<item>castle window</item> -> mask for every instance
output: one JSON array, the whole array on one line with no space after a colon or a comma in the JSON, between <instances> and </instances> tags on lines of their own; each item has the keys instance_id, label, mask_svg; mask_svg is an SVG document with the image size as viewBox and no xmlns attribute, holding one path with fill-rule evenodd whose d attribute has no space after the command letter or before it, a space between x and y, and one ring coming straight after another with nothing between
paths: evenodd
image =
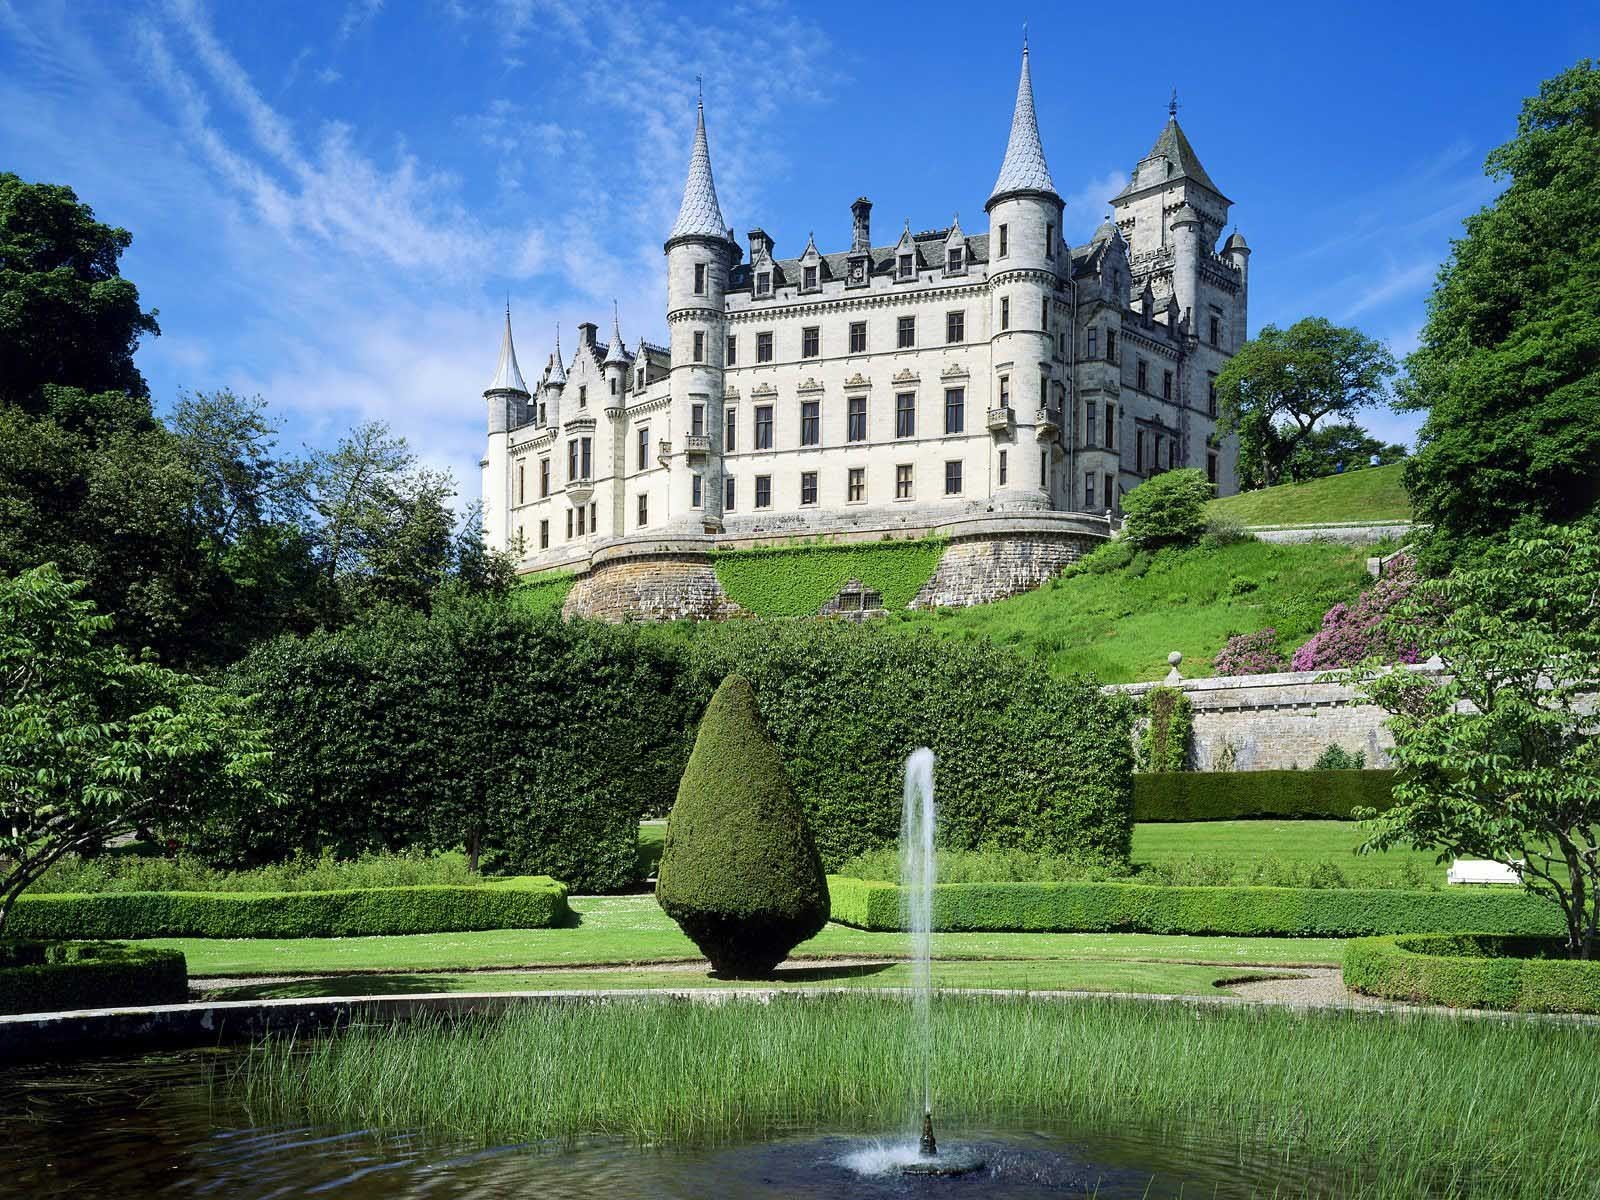
<instances>
[{"instance_id":1,"label":"castle window","mask_svg":"<svg viewBox=\"0 0 1600 1200\"><path fill-rule=\"evenodd\" d=\"M773 409L771 405L762 405L754 408L754 449L763 450L771 449L773 445Z\"/></svg>"},{"instance_id":2,"label":"castle window","mask_svg":"<svg viewBox=\"0 0 1600 1200\"><path fill-rule=\"evenodd\" d=\"M736 450L737 443L736 432L736 409L728 408L725 413L725 426L724 451L730 453Z\"/></svg>"},{"instance_id":3,"label":"castle window","mask_svg":"<svg viewBox=\"0 0 1600 1200\"><path fill-rule=\"evenodd\" d=\"M646 370L642 367L637 370L637 388L643 389L646 381ZM540 417L541 423L543 423L543 407L541 404Z\"/></svg>"},{"instance_id":4,"label":"castle window","mask_svg":"<svg viewBox=\"0 0 1600 1200\"><path fill-rule=\"evenodd\" d=\"M569 483L578 478L579 449L577 439L570 439L568 443L568 467L567 478Z\"/></svg>"},{"instance_id":5,"label":"castle window","mask_svg":"<svg viewBox=\"0 0 1600 1200\"><path fill-rule=\"evenodd\" d=\"M1104 408L1105 428L1105 444L1108 449L1115 448L1116 443L1115 434L1115 407L1108 402Z\"/></svg>"},{"instance_id":6,"label":"castle window","mask_svg":"<svg viewBox=\"0 0 1600 1200\"><path fill-rule=\"evenodd\" d=\"M896 438L911 437L915 435L915 393L898 393L896 397Z\"/></svg>"},{"instance_id":7,"label":"castle window","mask_svg":"<svg viewBox=\"0 0 1600 1200\"><path fill-rule=\"evenodd\" d=\"M853 442L865 441L867 434L867 398L863 396L851 396L848 401L847 426L847 440Z\"/></svg>"},{"instance_id":8,"label":"castle window","mask_svg":"<svg viewBox=\"0 0 1600 1200\"><path fill-rule=\"evenodd\" d=\"M1141 358L1137 361L1136 376L1136 387L1140 390L1146 390L1148 383L1148 366L1147 361Z\"/></svg>"},{"instance_id":9,"label":"castle window","mask_svg":"<svg viewBox=\"0 0 1600 1200\"><path fill-rule=\"evenodd\" d=\"M1168 400L1172 400L1173 384L1173 374L1171 370L1167 370L1163 372L1163 397Z\"/></svg>"},{"instance_id":10,"label":"castle window","mask_svg":"<svg viewBox=\"0 0 1600 1200\"><path fill-rule=\"evenodd\" d=\"M703 505L703 477L699 474L692 474L691 479L691 506L700 509Z\"/></svg>"},{"instance_id":11,"label":"castle window","mask_svg":"<svg viewBox=\"0 0 1600 1200\"><path fill-rule=\"evenodd\" d=\"M757 272L756 281L756 295L763 296L769 295L771 291L772 279L771 273L767 271Z\"/></svg>"},{"instance_id":12,"label":"castle window","mask_svg":"<svg viewBox=\"0 0 1600 1200\"><path fill-rule=\"evenodd\" d=\"M586 530L586 510L584 506L580 505L575 509L576 517L576 532L579 537L585 536Z\"/></svg>"},{"instance_id":13,"label":"castle window","mask_svg":"<svg viewBox=\"0 0 1600 1200\"><path fill-rule=\"evenodd\" d=\"M1090 327L1087 331L1087 336L1086 359L1093 360L1098 357L1098 329L1094 327Z\"/></svg>"},{"instance_id":14,"label":"castle window","mask_svg":"<svg viewBox=\"0 0 1600 1200\"><path fill-rule=\"evenodd\" d=\"M691 436L700 437L705 436L705 403L694 403L691 407Z\"/></svg>"},{"instance_id":15,"label":"castle window","mask_svg":"<svg viewBox=\"0 0 1600 1200\"><path fill-rule=\"evenodd\" d=\"M1207 474L1209 483L1216 485L1218 478L1218 455L1214 452L1208 452L1207 459Z\"/></svg>"},{"instance_id":16,"label":"castle window","mask_svg":"<svg viewBox=\"0 0 1600 1200\"><path fill-rule=\"evenodd\" d=\"M1048 408L1049 395L1048 392L1048 377L1042 372L1039 377L1039 406L1041 409Z\"/></svg>"},{"instance_id":17,"label":"castle window","mask_svg":"<svg viewBox=\"0 0 1600 1200\"><path fill-rule=\"evenodd\" d=\"M637 440L636 447L637 469L642 471L648 469L649 450L649 426L645 425L638 428L636 435Z\"/></svg>"},{"instance_id":18,"label":"castle window","mask_svg":"<svg viewBox=\"0 0 1600 1200\"><path fill-rule=\"evenodd\" d=\"M771 507L771 475L757 475L755 479L755 507L759 509Z\"/></svg>"},{"instance_id":19,"label":"castle window","mask_svg":"<svg viewBox=\"0 0 1600 1200\"><path fill-rule=\"evenodd\" d=\"M947 312L947 325L946 338L947 344L956 344L964 341L964 311L958 311Z\"/></svg>"},{"instance_id":20,"label":"castle window","mask_svg":"<svg viewBox=\"0 0 1600 1200\"><path fill-rule=\"evenodd\" d=\"M525 466L521 461L517 465L517 488L518 504L525 503Z\"/></svg>"},{"instance_id":21,"label":"castle window","mask_svg":"<svg viewBox=\"0 0 1600 1200\"><path fill-rule=\"evenodd\" d=\"M589 506L589 528L591 533L598 533L597 504L593 502Z\"/></svg>"},{"instance_id":22,"label":"castle window","mask_svg":"<svg viewBox=\"0 0 1600 1200\"><path fill-rule=\"evenodd\" d=\"M1048 475L1049 455L1049 451L1042 451L1040 455L1040 484L1041 488L1048 488Z\"/></svg>"},{"instance_id":23,"label":"castle window","mask_svg":"<svg viewBox=\"0 0 1600 1200\"><path fill-rule=\"evenodd\" d=\"M802 358L814 358L820 355L820 327L807 327L802 330Z\"/></svg>"},{"instance_id":24,"label":"castle window","mask_svg":"<svg viewBox=\"0 0 1600 1200\"><path fill-rule=\"evenodd\" d=\"M1178 442L1174 439L1168 442L1168 469L1176 468L1177 464L1177 452Z\"/></svg>"},{"instance_id":25,"label":"castle window","mask_svg":"<svg viewBox=\"0 0 1600 1200\"><path fill-rule=\"evenodd\" d=\"M757 362L771 362L773 357L773 334L769 332L762 332L757 334Z\"/></svg>"},{"instance_id":26,"label":"castle window","mask_svg":"<svg viewBox=\"0 0 1600 1200\"><path fill-rule=\"evenodd\" d=\"M569 508L566 513L566 540L572 540L574 529L574 512Z\"/></svg>"},{"instance_id":27,"label":"castle window","mask_svg":"<svg viewBox=\"0 0 1600 1200\"><path fill-rule=\"evenodd\" d=\"M909 464L898 464L896 468L895 495L896 500L910 500L913 496L913 466Z\"/></svg>"},{"instance_id":28,"label":"castle window","mask_svg":"<svg viewBox=\"0 0 1600 1200\"><path fill-rule=\"evenodd\" d=\"M946 495L959 495L962 490L962 463L959 459L945 462L945 485L944 489Z\"/></svg>"},{"instance_id":29,"label":"castle window","mask_svg":"<svg viewBox=\"0 0 1600 1200\"><path fill-rule=\"evenodd\" d=\"M1209 328L1209 338L1210 344L1214 347L1220 346L1220 333L1221 325L1220 318L1214 315L1210 317Z\"/></svg>"},{"instance_id":30,"label":"castle window","mask_svg":"<svg viewBox=\"0 0 1600 1200\"><path fill-rule=\"evenodd\" d=\"M945 391L945 434L950 435L964 432L964 389L956 388Z\"/></svg>"},{"instance_id":31,"label":"castle window","mask_svg":"<svg viewBox=\"0 0 1600 1200\"><path fill-rule=\"evenodd\" d=\"M737 340L736 335L729 335L726 339L726 366L734 366L737 362Z\"/></svg>"},{"instance_id":32,"label":"castle window","mask_svg":"<svg viewBox=\"0 0 1600 1200\"><path fill-rule=\"evenodd\" d=\"M1114 487L1113 476L1107 473L1104 477L1104 500L1105 506L1109 512L1113 506L1114 500Z\"/></svg>"},{"instance_id":33,"label":"castle window","mask_svg":"<svg viewBox=\"0 0 1600 1200\"><path fill-rule=\"evenodd\" d=\"M1086 473L1085 478L1085 509L1092 510L1095 506L1095 476L1091 473Z\"/></svg>"},{"instance_id":34,"label":"castle window","mask_svg":"<svg viewBox=\"0 0 1600 1200\"><path fill-rule=\"evenodd\" d=\"M1157 433L1153 435L1153 452L1151 464L1152 473L1159 473L1161 469L1161 465L1163 439L1161 434Z\"/></svg>"},{"instance_id":35,"label":"castle window","mask_svg":"<svg viewBox=\"0 0 1600 1200\"><path fill-rule=\"evenodd\" d=\"M705 335L703 331L695 331L693 335L693 344L692 361L698 363L703 362L705 357Z\"/></svg>"},{"instance_id":36,"label":"castle window","mask_svg":"<svg viewBox=\"0 0 1600 1200\"><path fill-rule=\"evenodd\" d=\"M736 487L735 478L730 475L724 478L724 512L731 512L735 510Z\"/></svg>"},{"instance_id":37,"label":"castle window","mask_svg":"<svg viewBox=\"0 0 1600 1200\"><path fill-rule=\"evenodd\" d=\"M965 264L963 247L951 247L947 253L947 274L953 274L963 273Z\"/></svg>"},{"instance_id":38,"label":"castle window","mask_svg":"<svg viewBox=\"0 0 1600 1200\"><path fill-rule=\"evenodd\" d=\"M585 436L581 441L581 478L587 480L592 478L592 447L593 439Z\"/></svg>"},{"instance_id":39,"label":"castle window","mask_svg":"<svg viewBox=\"0 0 1600 1200\"><path fill-rule=\"evenodd\" d=\"M1001 330L1007 330L1010 326L1010 297L1001 297L1000 320L1000 326Z\"/></svg>"},{"instance_id":40,"label":"castle window","mask_svg":"<svg viewBox=\"0 0 1600 1200\"><path fill-rule=\"evenodd\" d=\"M900 316L897 322L897 348L911 348L915 346L915 316Z\"/></svg>"},{"instance_id":41,"label":"castle window","mask_svg":"<svg viewBox=\"0 0 1600 1200\"><path fill-rule=\"evenodd\" d=\"M1218 403L1216 383L1217 375L1213 373L1208 373L1208 415L1214 419L1218 414Z\"/></svg>"},{"instance_id":42,"label":"castle window","mask_svg":"<svg viewBox=\"0 0 1600 1200\"><path fill-rule=\"evenodd\" d=\"M801 435L800 440L802 446L814 446L820 444L820 402L814 400L802 401L801 410Z\"/></svg>"},{"instance_id":43,"label":"castle window","mask_svg":"<svg viewBox=\"0 0 1600 1200\"><path fill-rule=\"evenodd\" d=\"M1008 454L1007 450L1003 448L998 451L998 483L1002 486L1006 485L1008 478Z\"/></svg>"},{"instance_id":44,"label":"castle window","mask_svg":"<svg viewBox=\"0 0 1600 1200\"><path fill-rule=\"evenodd\" d=\"M853 467L848 469L847 484L847 502L864 502L866 498L865 469L861 467Z\"/></svg>"},{"instance_id":45,"label":"castle window","mask_svg":"<svg viewBox=\"0 0 1600 1200\"><path fill-rule=\"evenodd\" d=\"M1010 380L1008 375L1002 375L999 380L999 406L1003 408L1010 408Z\"/></svg>"},{"instance_id":46,"label":"castle window","mask_svg":"<svg viewBox=\"0 0 1600 1200\"><path fill-rule=\"evenodd\" d=\"M818 476L816 471L807 471L801 473L800 484L800 505L816 505L818 498L817 480Z\"/></svg>"},{"instance_id":47,"label":"castle window","mask_svg":"<svg viewBox=\"0 0 1600 1200\"><path fill-rule=\"evenodd\" d=\"M545 403L541 402L538 407L538 422L541 426L547 423L547 408Z\"/></svg>"},{"instance_id":48,"label":"castle window","mask_svg":"<svg viewBox=\"0 0 1600 1200\"><path fill-rule=\"evenodd\" d=\"M542 519L539 524L539 542L541 551L549 548L549 523L548 519Z\"/></svg>"},{"instance_id":49,"label":"castle window","mask_svg":"<svg viewBox=\"0 0 1600 1200\"><path fill-rule=\"evenodd\" d=\"M1106 361L1112 363L1117 361L1116 349L1117 343L1117 330L1107 330L1106 343Z\"/></svg>"},{"instance_id":50,"label":"castle window","mask_svg":"<svg viewBox=\"0 0 1600 1200\"><path fill-rule=\"evenodd\" d=\"M998 252L997 257L1003 258L1007 256L1008 252L1008 227L1005 223L998 226Z\"/></svg>"},{"instance_id":51,"label":"castle window","mask_svg":"<svg viewBox=\"0 0 1600 1200\"><path fill-rule=\"evenodd\" d=\"M541 498L548 496L550 492L551 472L550 458L546 457L540 460L540 488L539 493Z\"/></svg>"},{"instance_id":52,"label":"castle window","mask_svg":"<svg viewBox=\"0 0 1600 1200\"><path fill-rule=\"evenodd\" d=\"M611 395L616 395L618 390L618 379L614 377L608 379L609 389Z\"/></svg>"},{"instance_id":53,"label":"castle window","mask_svg":"<svg viewBox=\"0 0 1600 1200\"><path fill-rule=\"evenodd\" d=\"M694 294L701 295L706 293L707 271L707 263L696 263L694 267Z\"/></svg>"},{"instance_id":54,"label":"castle window","mask_svg":"<svg viewBox=\"0 0 1600 1200\"><path fill-rule=\"evenodd\" d=\"M1054 225L1051 223L1047 223L1045 231L1044 246L1044 253L1047 258L1054 254Z\"/></svg>"},{"instance_id":55,"label":"castle window","mask_svg":"<svg viewBox=\"0 0 1600 1200\"><path fill-rule=\"evenodd\" d=\"M647 494L642 493L637 496L637 526L642 527L648 525L648 498Z\"/></svg>"},{"instance_id":56,"label":"castle window","mask_svg":"<svg viewBox=\"0 0 1600 1200\"><path fill-rule=\"evenodd\" d=\"M852 354L865 352L867 347L867 326L865 321L851 322L849 329L849 350Z\"/></svg>"},{"instance_id":57,"label":"castle window","mask_svg":"<svg viewBox=\"0 0 1600 1200\"><path fill-rule=\"evenodd\" d=\"M587 399L587 389L586 385L580 385L579 390L579 407L586 407Z\"/></svg>"},{"instance_id":58,"label":"castle window","mask_svg":"<svg viewBox=\"0 0 1600 1200\"><path fill-rule=\"evenodd\" d=\"M1048 296L1041 301L1041 317L1040 326L1041 330L1048 332L1049 328L1049 314L1050 302Z\"/></svg>"},{"instance_id":59,"label":"castle window","mask_svg":"<svg viewBox=\"0 0 1600 1200\"><path fill-rule=\"evenodd\" d=\"M803 270L803 285L806 290L815 290L818 285L818 267L811 265L806 265Z\"/></svg>"},{"instance_id":60,"label":"castle window","mask_svg":"<svg viewBox=\"0 0 1600 1200\"><path fill-rule=\"evenodd\" d=\"M897 267L898 279L907 280L914 277L914 256L910 254L899 254L897 261Z\"/></svg>"},{"instance_id":61,"label":"castle window","mask_svg":"<svg viewBox=\"0 0 1600 1200\"><path fill-rule=\"evenodd\" d=\"M1097 410L1092 402L1085 405L1085 424L1084 445L1088 447L1096 444L1096 416Z\"/></svg>"}]
</instances>

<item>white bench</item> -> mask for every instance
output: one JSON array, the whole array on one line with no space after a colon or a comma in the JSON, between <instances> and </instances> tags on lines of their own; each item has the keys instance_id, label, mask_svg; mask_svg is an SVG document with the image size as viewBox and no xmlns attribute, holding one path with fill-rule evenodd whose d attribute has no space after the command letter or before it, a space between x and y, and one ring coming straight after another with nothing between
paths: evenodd
<instances>
[{"instance_id":1,"label":"white bench","mask_svg":"<svg viewBox=\"0 0 1600 1200\"><path fill-rule=\"evenodd\" d=\"M1520 880L1516 872L1509 866L1493 860L1456 859L1448 869L1447 880L1449 884L1518 884Z\"/></svg>"}]
</instances>

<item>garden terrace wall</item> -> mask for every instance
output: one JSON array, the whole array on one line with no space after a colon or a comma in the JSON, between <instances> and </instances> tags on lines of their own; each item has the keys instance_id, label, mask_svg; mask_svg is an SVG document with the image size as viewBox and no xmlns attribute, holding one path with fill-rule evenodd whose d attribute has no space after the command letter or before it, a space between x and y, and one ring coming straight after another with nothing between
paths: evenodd
<instances>
[{"instance_id":1,"label":"garden terrace wall","mask_svg":"<svg viewBox=\"0 0 1600 1200\"><path fill-rule=\"evenodd\" d=\"M1428 934L1354 939L1346 948L1343 963L1344 985L1362 993L1390 999L1458 1007L1524 1011L1600 1014L1600 962L1570 960L1562 957L1563 940L1556 938L1520 938L1483 934Z\"/></svg>"},{"instance_id":2,"label":"garden terrace wall","mask_svg":"<svg viewBox=\"0 0 1600 1200\"><path fill-rule=\"evenodd\" d=\"M27 938L274 937L327 937L455 932L497 929L546 928L563 922L568 914L565 885L544 876L527 876L466 886L444 885L275 893L134 892L130 893L23 895L16 903L7 924L8 933Z\"/></svg>"},{"instance_id":3,"label":"garden terrace wall","mask_svg":"<svg viewBox=\"0 0 1600 1200\"><path fill-rule=\"evenodd\" d=\"M933 900L933 926L940 932L1114 932L1237 936L1352 937L1460 929L1492 929L1513 935L1553 936L1565 928L1560 911L1552 903L1520 891L1432 891L1242 887L1174 887L1128 883L1035 882L937 885ZM900 888L892 883L829 876L833 921L867 930L892 931L905 928Z\"/></svg>"},{"instance_id":4,"label":"garden terrace wall","mask_svg":"<svg viewBox=\"0 0 1600 1200\"><path fill-rule=\"evenodd\" d=\"M117 1006L180 1004L187 1000L186 959L178 950L133 947L102 943L72 943L52 944L24 941L0 941L0 1014L58 1011Z\"/></svg>"},{"instance_id":5,"label":"garden terrace wall","mask_svg":"<svg viewBox=\"0 0 1600 1200\"><path fill-rule=\"evenodd\" d=\"M1139 822L1218 821L1261 817L1351 820L1356 808L1388 809L1392 804L1393 770L1272 770L1245 772L1181 772L1136 774L1134 780L1134 819Z\"/></svg>"}]
</instances>

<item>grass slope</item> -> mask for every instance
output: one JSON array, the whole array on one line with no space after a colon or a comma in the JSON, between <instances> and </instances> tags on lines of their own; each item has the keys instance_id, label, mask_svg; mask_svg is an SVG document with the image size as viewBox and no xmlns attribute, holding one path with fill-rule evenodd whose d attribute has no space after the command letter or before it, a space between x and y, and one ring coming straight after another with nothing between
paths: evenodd
<instances>
[{"instance_id":1,"label":"grass slope","mask_svg":"<svg viewBox=\"0 0 1600 1200\"><path fill-rule=\"evenodd\" d=\"M1404 463L1374 468L1367 468L1312 480L1302 484L1286 484L1213 500L1208 507L1211 515L1228 517L1248 526L1260 526L1405 521L1412 518L1411 502L1402 482Z\"/></svg>"},{"instance_id":2,"label":"grass slope","mask_svg":"<svg viewBox=\"0 0 1600 1200\"><path fill-rule=\"evenodd\" d=\"M1444 884L1446 867L1436 863L1436 852L1396 848L1381 853L1361 854L1354 852L1363 839L1358 822L1301 820L1244 820L1188 823L1143 823L1135 825L1132 856L1135 864L1154 864L1202 855L1231 859L1238 868L1268 857L1284 863L1311 864L1331 860L1354 887L1366 881L1392 881L1408 862L1421 870L1429 883Z\"/></svg>"},{"instance_id":3,"label":"grass slope","mask_svg":"<svg viewBox=\"0 0 1600 1200\"><path fill-rule=\"evenodd\" d=\"M1158 680L1168 671L1167 656L1174 648L1185 653L1184 674L1190 677L1211 675L1211 659L1230 635L1275 626L1284 649L1296 648L1316 631L1327 608L1353 599L1371 581L1364 568L1368 549L1324 543L1281 545L1248 541L1220 547L1199 547L1136 557L1130 566L1102 573L1077 573L1015 598L965 609L901 614L890 617L890 628L907 632L927 628L944 637L985 637L1046 658L1054 670L1091 672L1107 683Z\"/></svg>"},{"instance_id":4,"label":"grass slope","mask_svg":"<svg viewBox=\"0 0 1600 1200\"><path fill-rule=\"evenodd\" d=\"M807 544L721 552L713 557L715 572L728 597L747 611L768 618L814 615L852 579L881 594L884 605L891 610L905 608L935 571L946 543L941 539L867 543Z\"/></svg>"}]
</instances>

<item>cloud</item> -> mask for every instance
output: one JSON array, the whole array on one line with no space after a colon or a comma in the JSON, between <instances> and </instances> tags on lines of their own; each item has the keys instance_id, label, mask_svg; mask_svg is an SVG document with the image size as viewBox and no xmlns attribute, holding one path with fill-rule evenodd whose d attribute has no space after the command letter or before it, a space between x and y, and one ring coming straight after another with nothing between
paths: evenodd
<instances>
[{"instance_id":1,"label":"cloud","mask_svg":"<svg viewBox=\"0 0 1600 1200\"><path fill-rule=\"evenodd\" d=\"M1111 170L1085 183L1081 188L1064 198L1063 233L1075 239L1087 239L1099 225L1109 210L1110 202L1130 181L1126 171Z\"/></svg>"},{"instance_id":2,"label":"cloud","mask_svg":"<svg viewBox=\"0 0 1600 1200\"><path fill-rule=\"evenodd\" d=\"M1423 290L1433 282L1438 270L1438 264L1431 259L1400 266L1390 266L1378 280L1363 285L1341 314L1340 320L1350 320L1363 313L1391 302L1398 298L1413 295Z\"/></svg>"},{"instance_id":3,"label":"cloud","mask_svg":"<svg viewBox=\"0 0 1600 1200\"><path fill-rule=\"evenodd\" d=\"M372 22L384 7L384 0L349 0L337 31L337 37L340 42L347 40L354 34Z\"/></svg>"}]
</instances>

